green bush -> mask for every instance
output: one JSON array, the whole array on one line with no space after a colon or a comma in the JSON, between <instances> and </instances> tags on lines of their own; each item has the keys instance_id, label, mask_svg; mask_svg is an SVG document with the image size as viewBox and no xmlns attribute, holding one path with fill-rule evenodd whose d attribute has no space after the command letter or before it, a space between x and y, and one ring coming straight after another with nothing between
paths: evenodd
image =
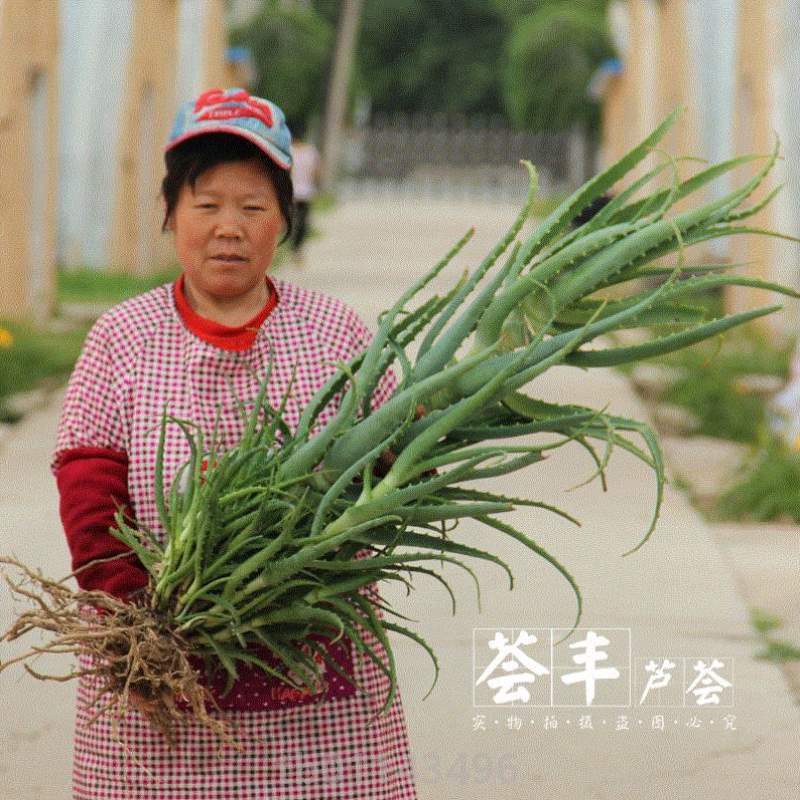
<instances>
[{"instance_id":1,"label":"green bush","mask_svg":"<svg viewBox=\"0 0 800 800\"><path fill-rule=\"evenodd\" d=\"M0 320L0 421L14 422L14 414L4 405L4 399L15 393L31 390L45 382L60 383L68 377L80 353L90 322L86 322L60 328L56 334L52 329L35 325L31 323ZM179 273L178 267L146 276L136 276L104 270L80 269L60 270L57 277L57 302L60 308L67 304L95 304L99 307L110 306L176 278Z\"/></svg>"},{"instance_id":2,"label":"green bush","mask_svg":"<svg viewBox=\"0 0 800 800\"><path fill-rule=\"evenodd\" d=\"M782 627L783 622L780 618L761 609L751 609L751 623L760 636L764 644L764 648L754 655L757 659L771 661L777 663L800 660L800 648L787 640L775 638L772 632Z\"/></svg>"},{"instance_id":3,"label":"green bush","mask_svg":"<svg viewBox=\"0 0 800 800\"><path fill-rule=\"evenodd\" d=\"M800 648L790 642L783 640L768 640L764 649L757 653L755 657L758 659L779 663L783 663L793 661L800 661Z\"/></svg>"},{"instance_id":4,"label":"green bush","mask_svg":"<svg viewBox=\"0 0 800 800\"><path fill-rule=\"evenodd\" d=\"M502 54L508 26L502 14L485 0L451 0L445 4L438 0L384 0L365 4L359 35L355 81L359 91L370 97L372 111L381 113L438 114L477 114L482 117L503 113L498 62Z\"/></svg>"}]
</instances>

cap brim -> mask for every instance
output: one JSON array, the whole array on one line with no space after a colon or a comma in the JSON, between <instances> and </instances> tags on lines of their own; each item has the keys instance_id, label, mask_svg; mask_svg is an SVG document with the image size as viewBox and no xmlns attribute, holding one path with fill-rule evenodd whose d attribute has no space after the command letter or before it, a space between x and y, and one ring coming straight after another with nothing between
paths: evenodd
<instances>
[{"instance_id":1,"label":"cap brim","mask_svg":"<svg viewBox=\"0 0 800 800\"><path fill-rule=\"evenodd\" d=\"M292 165L290 160L279 149L274 147L260 137L236 126L216 125L210 125L199 129L195 129L185 133L166 145L163 149L166 153L187 140L211 133L229 133L248 140L262 151L278 166L283 169L290 169Z\"/></svg>"}]
</instances>

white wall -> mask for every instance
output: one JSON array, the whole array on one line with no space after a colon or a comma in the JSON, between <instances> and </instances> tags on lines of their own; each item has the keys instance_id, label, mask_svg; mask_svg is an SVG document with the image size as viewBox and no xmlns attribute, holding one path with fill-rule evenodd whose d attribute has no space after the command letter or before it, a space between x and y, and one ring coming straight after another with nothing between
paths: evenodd
<instances>
[{"instance_id":1,"label":"white wall","mask_svg":"<svg viewBox=\"0 0 800 800\"><path fill-rule=\"evenodd\" d=\"M115 163L123 93L132 32L133 0L60 0L61 64L59 79L59 134L60 178L58 212L57 258L59 262L72 266L105 267L108 262L108 239L113 209Z\"/></svg>"},{"instance_id":2,"label":"white wall","mask_svg":"<svg viewBox=\"0 0 800 800\"><path fill-rule=\"evenodd\" d=\"M704 151L701 155L713 161L719 161L732 157L734 150L734 132L733 123L735 92L737 19L737 0L696 0L687 4L688 18L689 47L695 61L697 84L693 89L697 98L698 120L701 126L700 141ZM716 191L725 191L723 180Z\"/></svg>"},{"instance_id":3,"label":"white wall","mask_svg":"<svg viewBox=\"0 0 800 800\"><path fill-rule=\"evenodd\" d=\"M28 86L29 98L29 129L28 134L30 166L30 224L28 232L28 254L30 268L28 306L38 316L44 315L47 308L46 300L50 265L46 250L47 228L47 204L50 179L48 157L48 127L49 105L52 100L48 73L38 71L32 75Z\"/></svg>"},{"instance_id":4,"label":"white wall","mask_svg":"<svg viewBox=\"0 0 800 800\"><path fill-rule=\"evenodd\" d=\"M738 17L738 0L695 0L687 4L689 49L693 59L696 85L691 88L697 103L697 121L701 129L697 138L702 149L697 155L717 163L735 156L734 123L736 78L736 44ZM708 242L707 247L716 258L727 257L730 243L726 238ZM709 197L718 197L728 190L730 179L724 175L709 187Z\"/></svg>"},{"instance_id":5,"label":"white wall","mask_svg":"<svg viewBox=\"0 0 800 800\"><path fill-rule=\"evenodd\" d=\"M114 202L118 136L133 27L134 0L60 0L62 47L59 124L60 179L58 213L57 257L61 264L102 268L109 265L109 238ZM192 97L201 91L203 57L202 48L204 26L208 8L208 0L179 0L178 52L176 74L176 96L179 102ZM141 113L146 116L153 109L142 108ZM148 191L157 192L159 186L151 186Z\"/></svg>"},{"instance_id":6,"label":"white wall","mask_svg":"<svg viewBox=\"0 0 800 800\"><path fill-rule=\"evenodd\" d=\"M797 123L800 113L800 0L783 0L784 8L782 54L773 80L776 102L773 126L780 137L783 160L777 165L779 178L785 185L776 202L775 228L781 232L800 237L800 134ZM777 241L776 246L777 255L774 266L774 280L800 289L800 244L786 241ZM800 322L800 313L796 303L788 302L783 305L793 318L796 327Z\"/></svg>"},{"instance_id":7,"label":"white wall","mask_svg":"<svg viewBox=\"0 0 800 800\"><path fill-rule=\"evenodd\" d=\"M205 23L208 12L208 0L180 0L178 22L178 48L176 84L176 96L179 103L192 98L208 87L202 86L203 76L203 59L202 46Z\"/></svg>"},{"instance_id":8,"label":"white wall","mask_svg":"<svg viewBox=\"0 0 800 800\"><path fill-rule=\"evenodd\" d=\"M657 97L659 88L658 59L652 56L642 59L640 64L643 74L639 84L642 95L641 102L637 103L639 112L639 131L642 138L658 126L660 121L661 109L653 103L649 102L650 98ZM657 54L660 46L659 35L659 19L658 0L645 0L642 6L642 18L641 35L646 39L641 45L645 54Z\"/></svg>"}]
</instances>

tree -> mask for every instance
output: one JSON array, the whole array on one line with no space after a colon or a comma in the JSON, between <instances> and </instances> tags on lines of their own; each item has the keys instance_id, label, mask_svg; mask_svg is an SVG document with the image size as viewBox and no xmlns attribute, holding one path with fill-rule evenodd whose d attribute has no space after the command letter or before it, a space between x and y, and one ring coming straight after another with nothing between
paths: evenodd
<instances>
[{"instance_id":1,"label":"tree","mask_svg":"<svg viewBox=\"0 0 800 800\"><path fill-rule=\"evenodd\" d=\"M502 15L485 0L452 0L444 4L439 0L367 0L364 8L361 35L359 42L357 72L360 89L370 96L373 109L380 112L434 113L438 112L495 114L503 112L497 61L502 51L507 27Z\"/></svg>"},{"instance_id":2,"label":"tree","mask_svg":"<svg viewBox=\"0 0 800 800\"><path fill-rule=\"evenodd\" d=\"M327 74L334 38L334 27L310 6L286 6L273 0L265 2L260 12L239 28L233 31L231 37L233 43L248 47L252 54L256 71L255 94L272 99L284 110L291 128L305 123L312 115L321 114L325 98Z\"/></svg>"},{"instance_id":3,"label":"tree","mask_svg":"<svg viewBox=\"0 0 800 800\"><path fill-rule=\"evenodd\" d=\"M585 11L592 11L604 14L609 0L490 0L490 4L512 24L525 16L538 12L547 7L558 6L569 6Z\"/></svg>"},{"instance_id":4,"label":"tree","mask_svg":"<svg viewBox=\"0 0 800 800\"><path fill-rule=\"evenodd\" d=\"M608 0L447 0L364 0L349 94L367 94L374 112L424 114L503 115L523 130L561 130L579 125L591 128L598 124L598 109L586 95L586 87L595 68L612 53L604 16ZM291 124L322 114L329 88L335 40L343 5L341 0L317 0L287 4L278 0L266 0L260 13L234 35L234 42L250 47L257 68L256 92L275 100L286 112Z\"/></svg>"},{"instance_id":5,"label":"tree","mask_svg":"<svg viewBox=\"0 0 800 800\"><path fill-rule=\"evenodd\" d=\"M537 131L558 131L580 125L587 129L596 129L599 124L599 107L587 95L587 87L592 74L603 60L614 55L606 25L603 2L568 3L541 3L539 9L516 23L507 42L503 80L503 95L506 109L513 123L520 128Z\"/></svg>"}]
</instances>

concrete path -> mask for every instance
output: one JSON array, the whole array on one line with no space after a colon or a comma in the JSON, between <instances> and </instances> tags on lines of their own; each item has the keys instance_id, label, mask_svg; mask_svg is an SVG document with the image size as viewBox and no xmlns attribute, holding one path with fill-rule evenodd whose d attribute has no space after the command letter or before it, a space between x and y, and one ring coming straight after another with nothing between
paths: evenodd
<instances>
[{"instance_id":1,"label":"concrete path","mask_svg":"<svg viewBox=\"0 0 800 800\"><path fill-rule=\"evenodd\" d=\"M556 570L520 545L478 525L462 524L455 533L462 541L491 548L513 566L517 584L512 593L501 569L474 565L484 591L479 614L471 581L448 565L443 571L459 598L455 617L443 588L423 579L410 598L388 586L383 592L437 651L441 668L438 684L425 701L433 672L427 656L417 646L395 638L402 695L411 738L420 800L475 798L548 798L583 800L607 798L788 800L800 794L800 717L778 668L752 658L759 645L728 566L705 525L680 494L669 488L655 536L637 554L621 558L644 534L653 508L655 483L647 467L619 448L612 454L605 493L598 480L568 492L595 469L586 451L574 444L554 451L547 460L507 479L486 481L487 488L558 505L583 522L581 528L541 509L523 509L503 517L525 531L569 569L582 589L585 609L581 627L606 636L608 659L597 667L618 669L619 678L598 679L595 701L587 705L585 683L565 684L560 677L581 670L569 645L591 637L583 629L555 649L552 666L547 641L550 628L570 627L575 613L574 595ZM474 223L476 238L436 284L444 289L464 268L474 266L512 218L514 208L426 201L424 205L365 201L347 203L315 221L324 235L310 241L306 268L281 267L280 277L342 297L374 328L377 315ZM68 798L73 685L40 684L21 672L0 677L0 800ZM28 417L2 447L0 469L0 548L53 575L63 575L69 560L56 515L56 493L47 466L58 410L56 397L49 407ZM644 420L644 411L624 381L614 372L559 368L536 380L526 391L546 399L581 403ZM526 672L525 655L554 672L552 701L548 673L527 684L530 702L497 703L487 680ZM716 671L729 682L720 704L696 705L696 695L685 691L695 678L694 664L722 660ZM540 637L476 685L483 671L497 654L487 646L499 630L514 644L522 630ZM647 661L667 658L676 665L670 685L650 691L642 705ZM3 628L11 618L6 593L0 599ZM714 679L694 687L713 698Z\"/></svg>"}]
</instances>

